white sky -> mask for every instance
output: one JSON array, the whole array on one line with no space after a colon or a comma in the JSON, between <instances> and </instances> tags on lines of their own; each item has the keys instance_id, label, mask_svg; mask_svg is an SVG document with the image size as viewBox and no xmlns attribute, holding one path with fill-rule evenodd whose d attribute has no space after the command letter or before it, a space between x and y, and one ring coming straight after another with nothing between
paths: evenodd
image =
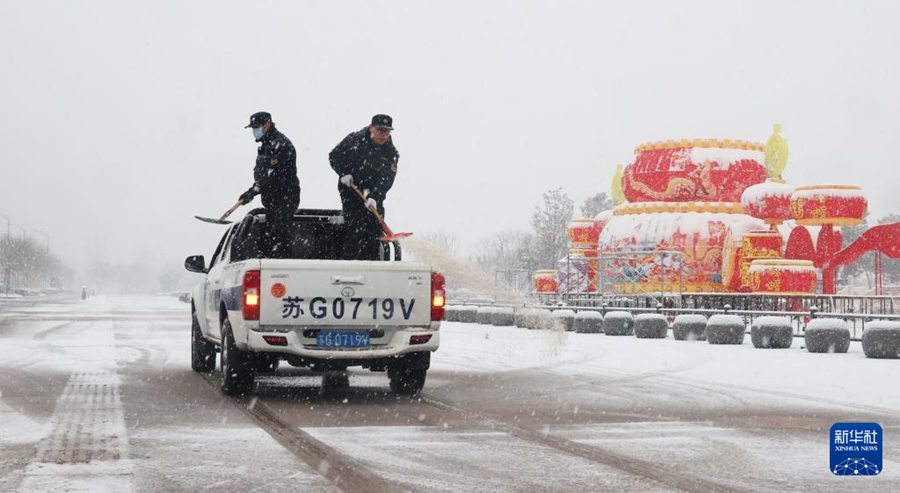
<instances>
[{"instance_id":1,"label":"white sky","mask_svg":"<svg viewBox=\"0 0 900 493\"><path fill-rule=\"evenodd\" d=\"M213 216L223 213L251 183L256 147L245 125L250 113L266 109L297 147L303 207L339 207L336 180L326 154L344 135L365 125L373 113L386 112L395 116L395 142L401 153L399 176L385 206L393 229L420 232L446 230L471 238L498 230L529 228L530 213L544 191L562 185L577 202L598 191L607 191L616 163L630 162L635 144L669 138L718 137L764 141L779 121L791 147L786 177L793 184L859 184L866 189L874 218L900 209L900 171L895 149L900 136L900 2L723 2L426 1L358 2L155 2L4 2L0 8L0 211L22 225L50 233L51 246L76 265L98 254L127 261L139 254L178 260L191 253L210 254L222 229L193 220L195 214Z\"/></svg>"}]
</instances>

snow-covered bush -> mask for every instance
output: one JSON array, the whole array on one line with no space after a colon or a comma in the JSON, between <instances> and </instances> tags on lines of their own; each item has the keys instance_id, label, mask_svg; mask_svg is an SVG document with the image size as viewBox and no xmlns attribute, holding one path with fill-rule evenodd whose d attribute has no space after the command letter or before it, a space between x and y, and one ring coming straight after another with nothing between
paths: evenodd
<instances>
[{"instance_id":1,"label":"snow-covered bush","mask_svg":"<svg viewBox=\"0 0 900 493\"><path fill-rule=\"evenodd\" d=\"M602 325L603 321L603 317L600 312L587 310L588 311L580 311L576 313L574 324L575 332L580 333L602 333L603 329Z\"/></svg>"},{"instance_id":2,"label":"snow-covered bush","mask_svg":"<svg viewBox=\"0 0 900 493\"><path fill-rule=\"evenodd\" d=\"M793 340L793 326L789 317L763 316L755 319L751 325L751 340L755 348L787 348L791 347Z\"/></svg>"},{"instance_id":3,"label":"snow-covered bush","mask_svg":"<svg viewBox=\"0 0 900 493\"><path fill-rule=\"evenodd\" d=\"M525 328L529 327L530 323L530 318L533 318L534 314L534 309L528 308L520 308L515 311L514 318L514 325L519 328Z\"/></svg>"},{"instance_id":4,"label":"snow-covered bush","mask_svg":"<svg viewBox=\"0 0 900 493\"><path fill-rule=\"evenodd\" d=\"M668 323L665 316L657 313L644 313L637 315L634 320L634 334L636 338L666 338L668 330Z\"/></svg>"},{"instance_id":5,"label":"snow-covered bush","mask_svg":"<svg viewBox=\"0 0 900 493\"><path fill-rule=\"evenodd\" d=\"M552 317L559 322L566 331L570 331L574 330L575 311L568 309L560 309L552 312Z\"/></svg>"},{"instance_id":6,"label":"snow-covered bush","mask_svg":"<svg viewBox=\"0 0 900 493\"><path fill-rule=\"evenodd\" d=\"M697 314L681 314L676 316L672 326L673 336L675 340L684 340L693 341L706 339L706 331L707 321L705 316Z\"/></svg>"},{"instance_id":7,"label":"snow-covered bush","mask_svg":"<svg viewBox=\"0 0 900 493\"><path fill-rule=\"evenodd\" d=\"M808 351L812 353L845 353L849 350L850 336L850 332L843 320L831 318L818 318L810 321L807 325L805 332L805 343Z\"/></svg>"},{"instance_id":8,"label":"snow-covered bush","mask_svg":"<svg viewBox=\"0 0 900 493\"><path fill-rule=\"evenodd\" d=\"M498 307L492 312L491 319L491 324L495 326L510 326L514 325L515 319L515 310L511 307Z\"/></svg>"},{"instance_id":9,"label":"snow-covered bush","mask_svg":"<svg viewBox=\"0 0 900 493\"><path fill-rule=\"evenodd\" d=\"M493 306L480 306L477 310L476 322L479 324L490 325L492 316L495 309Z\"/></svg>"},{"instance_id":10,"label":"snow-covered bush","mask_svg":"<svg viewBox=\"0 0 900 493\"><path fill-rule=\"evenodd\" d=\"M862 347L867 358L900 358L900 322L896 321L875 321L867 324L862 336Z\"/></svg>"},{"instance_id":11,"label":"snow-covered bush","mask_svg":"<svg viewBox=\"0 0 900 493\"><path fill-rule=\"evenodd\" d=\"M459 321L459 316L458 318L459 311L459 307L455 305L446 305L445 310L444 321L452 322Z\"/></svg>"},{"instance_id":12,"label":"snow-covered bush","mask_svg":"<svg viewBox=\"0 0 900 493\"><path fill-rule=\"evenodd\" d=\"M477 319L477 315L478 307L474 306L459 306L457 317L459 322L468 323L476 323Z\"/></svg>"},{"instance_id":13,"label":"snow-covered bush","mask_svg":"<svg viewBox=\"0 0 900 493\"><path fill-rule=\"evenodd\" d=\"M743 343L746 327L742 318L736 315L721 314L712 316L707 320L706 332L708 344L738 345Z\"/></svg>"},{"instance_id":14,"label":"snow-covered bush","mask_svg":"<svg viewBox=\"0 0 900 493\"><path fill-rule=\"evenodd\" d=\"M633 317L630 312L620 311L612 311L606 313L603 318L603 330L606 335L616 336L623 335L633 335Z\"/></svg>"},{"instance_id":15,"label":"snow-covered bush","mask_svg":"<svg viewBox=\"0 0 900 493\"><path fill-rule=\"evenodd\" d=\"M531 315L528 319L529 324L528 328L534 330L549 330L553 329L556 323L551 314L550 310L546 309L536 309L532 311Z\"/></svg>"}]
</instances>

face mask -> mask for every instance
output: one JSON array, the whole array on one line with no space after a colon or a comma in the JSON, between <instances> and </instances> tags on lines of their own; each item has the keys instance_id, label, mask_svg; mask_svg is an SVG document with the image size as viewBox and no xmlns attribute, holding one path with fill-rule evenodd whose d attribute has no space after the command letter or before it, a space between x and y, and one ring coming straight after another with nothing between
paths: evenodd
<instances>
[{"instance_id":1,"label":"face mask","mask_svg":"<svg viewBox=\"0 0 900 493\"><path fill-rule=\"evenodd\" d=\"M262 138L264 134L263 129L260 127L254 127L256 128L252 128L253 135L256 140L258 140Z\"/></svg>"}]
</instances>

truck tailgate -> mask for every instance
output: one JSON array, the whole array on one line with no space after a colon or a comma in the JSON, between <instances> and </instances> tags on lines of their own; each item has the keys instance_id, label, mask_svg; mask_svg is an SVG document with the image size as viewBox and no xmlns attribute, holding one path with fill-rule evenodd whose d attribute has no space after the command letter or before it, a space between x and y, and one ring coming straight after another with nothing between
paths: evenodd
<instances>
[{"instance_id":1,"label":"truck tailgate","mask_svg":"<svg viewBox=\"0 0 900 493\"><path fill-rule=\"evenodd\" d=\"M260 271L260 325L321 326L337 327L408 326L428 326L431 318L431 271L429 267L419 263L403 262L262 259Z\"/></svg>"}]
</instances>

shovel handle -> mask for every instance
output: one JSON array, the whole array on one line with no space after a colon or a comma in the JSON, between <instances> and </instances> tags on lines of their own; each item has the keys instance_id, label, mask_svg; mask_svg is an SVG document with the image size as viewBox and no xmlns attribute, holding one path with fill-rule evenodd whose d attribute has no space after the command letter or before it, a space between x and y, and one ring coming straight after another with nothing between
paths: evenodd
<instances>
[{"instance_id":1,"label":"shovel handle","mask_svg":"<svg viewBox=\"0 0 900 493\"><path fill-rule=\"evenodd\" d=\"M387 225L378 211L374 208L368 208L374 215L382 227L384 231L387 236L393 236L394 234L391 230ZM365 204L367 202L367 198L362 192L354 183L350 183L349 187L350 186L356 193Z\"/></svg>"},{"instance_id":2,"label":"shovel handle","mask_svg":"<svg viewBox=\"0 0 900 493\"><path fill-rule=\"evenodd\" d=\"M220 220L223 221L231 214L236 210L242 205L243 205L242 201L239 200L239 201L221 216Z\"/></svg>"}]
</instances>

